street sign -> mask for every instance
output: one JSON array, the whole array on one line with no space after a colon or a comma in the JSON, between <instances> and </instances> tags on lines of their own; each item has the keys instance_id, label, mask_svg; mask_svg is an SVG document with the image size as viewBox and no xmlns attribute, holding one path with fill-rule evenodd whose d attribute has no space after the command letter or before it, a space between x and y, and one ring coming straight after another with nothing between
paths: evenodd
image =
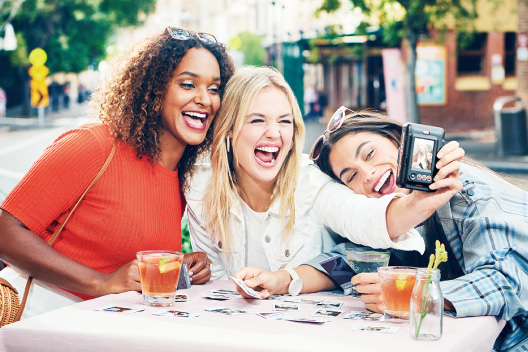
<instances>
[{"instance_id":1,"label":"street sign","mask_svg":"<svg viewBox=\"0 0 528 352\"><path fill-rule=\"evenodd\" d=\"M47 107L49 104L49 95L46 78L49 73L49 69L44 64L47 60L47 54L42 48L37 48L32 50L29 56L29 61L33 66L27 71L32 78L30 83L31 91L31 105L36 108L43 107Z\"/></svg>"}]
</instances>

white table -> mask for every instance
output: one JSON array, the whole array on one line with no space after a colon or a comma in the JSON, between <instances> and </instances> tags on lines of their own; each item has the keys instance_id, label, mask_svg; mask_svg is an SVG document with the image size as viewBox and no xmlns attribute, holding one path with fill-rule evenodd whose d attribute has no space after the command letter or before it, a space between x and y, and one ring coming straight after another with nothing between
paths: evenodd
<instances>
[{"instance_id":1,"label":"white table","mask_svg":"<svg viewBox=\"0 0 528 352\"><path fill-rule=\"evenodd\" d=\"M76 304L0 328L0 351L87 351L91 352L102 351L249 351L253 352L262 351L392 351L420 352L447 351L491 351L494 341L504 325L502 321L490 316L456 319L445 317L443 337L436 341L417 341L410 338L408 324L391 324L400 328L396 334L352 331L351 326L357 324L389 326L384 322L372 322L344 319L343 314L323 324L313 324L264 319L254 314L231 316L204 311L204 308L224 306L248 311L252 313L272 311L272 304L280 301L238 299L226 301L216 301L201 297L209 290L217 288L234 289L234 284L229 281L212 281L204 285L196 285L189 289L178 291L190 295L190 302L176 302L174 309L201 314L195 318L185 318L157 316L151 314L167 308L143 307L141 294L133 292L105 296ZM315 293L300 296L344 301L341 310L347 312L354 310L365 310L363 303L357 298ZM130 314L99 311L94 310L110 306L124 306L134 308L147 308L142 312ZM299 312L288 312L288 314L301 317L308 317L317 310L313 305L301 303Z\"/></svg>"}]
</instances>

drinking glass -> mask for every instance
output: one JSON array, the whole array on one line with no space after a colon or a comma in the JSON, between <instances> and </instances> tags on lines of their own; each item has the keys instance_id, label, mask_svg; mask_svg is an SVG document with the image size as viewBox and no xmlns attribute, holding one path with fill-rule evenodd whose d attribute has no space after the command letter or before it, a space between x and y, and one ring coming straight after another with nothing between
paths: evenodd
<instances>
[{"instance_id":1,"label":"drinking glass","mask_svg":"<svg viewBox=\"0 0 528 352\"><path fill-rule=\"evenodd\" d=\"M137 252L137 257L143 296L144 304L150 306L162 307L171 306L174 304L175 297L179 276L183 259L183 253L173 251L151 250Z\"/></svg>"},{"instance_id":2,"label":"drinking glass","mask_svg":"<svg viewBox=\"0 0 528 352\"><path fill-rule=\"evenodd\" d=\"M387 266L390 258L390 250L384 249L377 249L361 247L355 247L353 248L347 248L347 258L349 263L352 268L357 274L365 272L376 272L379 267Z\"/></svg>"},{"instance_id":3,"label":"drinking glass","mask_svg":"<svg viewBox=\"0 0 528 352\"><path fill-rule=\"evenodd\" d=\"M411 297L416 278L416 268L412 267L392 266L389 266L377 268L380 279L380 284L382 297L385 307L384 313L386 321L397 322L403 322L409 320L410 305Z\"/></svg>"},{"instance_id":4,"label":"drinking glass","mask_svg":"<svg viewBox=\"0 0 528 352\"><path fill-rule=\"evenodd\" d=\"M367 247L354 247L350 248L347 248L347 258L349 264L355 272L357 274L365 272L376 272L379 267L383 267L387 266L390 258L391 252L387 249L375 249ZM353 287L352 292L352 296L360 296Z\"/></svg>"}]
</instances>

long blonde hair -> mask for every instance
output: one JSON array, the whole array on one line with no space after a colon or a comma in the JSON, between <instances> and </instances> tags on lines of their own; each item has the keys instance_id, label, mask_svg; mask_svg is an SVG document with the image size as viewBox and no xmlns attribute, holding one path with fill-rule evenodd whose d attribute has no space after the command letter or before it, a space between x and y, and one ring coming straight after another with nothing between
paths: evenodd
<instances>
[{"instance_id":1,"label":"long blonde hair","mask_svg":"<svg viewBox=\"0 0 528 352\"><path fill-rule=\"evenodd\" d=\"M295 218L295 203L294 194L296 186L301 156L304 145L304 136L305 130L301 112L293 92L283 77L276 69L269 67L263 67L245 66L237 70L227 84L221 107L216 117L211 154L212 177L207 187L204 198L204 209L205 225L211 237L221 241L223 250L227 252L231 245L230 216L230 210L236 198L239 198L236 185L237 181L233 162L236 162L232 146L236 145L238 137L250 107L257 94L266 88L273 87L278 88L286 94L292 110L294 131L293 145L278 175L269 205L280 197L280 213L290 215L287 221L285 215L282 219L284 223L283 236L289 235L293 229ZM232 136L231 147L229 152L227 141L230 131Z\"/></svg>"}]
</instances>

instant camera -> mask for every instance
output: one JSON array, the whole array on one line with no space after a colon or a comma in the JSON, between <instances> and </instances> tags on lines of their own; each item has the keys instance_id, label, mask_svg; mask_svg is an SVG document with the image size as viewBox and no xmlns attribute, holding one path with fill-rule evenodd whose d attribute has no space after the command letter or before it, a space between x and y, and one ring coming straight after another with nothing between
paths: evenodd
<instances>
[{"instance_id":1,"label":"instant camera","mask_svg":"<svg viewBox=\"0 0 528 352\"><path fill-rule=\"evenodd\" d=\"M438 152L445 143L444 138L445 133L442 128L414 123L405 123L402 129L402 135L401 142L398 153L398 162L396 182L399 187L404 188L433 192L427 187L432 183L437 171L436 166Z\"/></svg>"}]
</instances>

